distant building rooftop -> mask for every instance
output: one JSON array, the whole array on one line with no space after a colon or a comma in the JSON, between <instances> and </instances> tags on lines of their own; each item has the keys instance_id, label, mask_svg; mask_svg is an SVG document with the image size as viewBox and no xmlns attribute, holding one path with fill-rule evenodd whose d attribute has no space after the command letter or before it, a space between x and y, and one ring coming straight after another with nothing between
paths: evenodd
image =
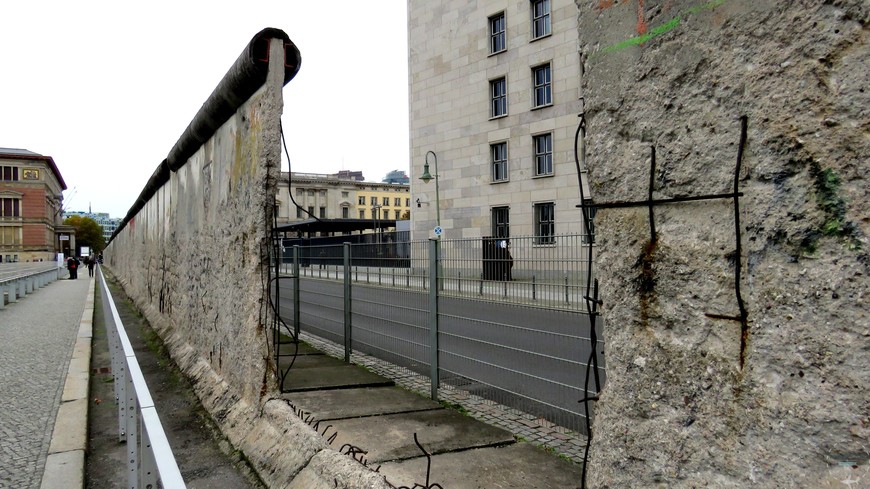
<instances>
[{"instance_id":1,"label":"distant building rooftop","mask_svg":"<svg viewBox=\"0 0 870 489\"><path fill-rule=\"evenodd\" d=\"M15 148L4 148L0 147L0 157L8 157L20 159L37 160L45 161L54 173L60 185L62 190L66 190L67 187L52 157L39 154L25 149Z\"/></svg>"}]
</instances>

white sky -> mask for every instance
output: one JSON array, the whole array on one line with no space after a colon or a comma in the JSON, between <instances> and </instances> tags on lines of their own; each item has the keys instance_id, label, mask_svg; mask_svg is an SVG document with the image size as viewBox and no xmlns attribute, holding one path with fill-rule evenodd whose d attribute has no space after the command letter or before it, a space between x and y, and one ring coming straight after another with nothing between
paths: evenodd
<instances>
[{"instance_id":1,"label":"white sky","mask_svg":"<svg viewBox=\"0 0 870 489\"><path fill-rule=\"evenodd\" d=\"M390 169L409 170L406 0L364 2L357 0L247 0L243 2L171 1L128 2L122 1L14 0L0 2L0 147L21 148L53 157L66 183L65 209L107 212L113 217L124 217L150 176L255 33L268 26L284 30L301 51L302 64L299 74L284 89L285 105L282 120L294 172L333 173L342 169L363 171L367 180L380 181Z\"/></svg>"}]
</instances>

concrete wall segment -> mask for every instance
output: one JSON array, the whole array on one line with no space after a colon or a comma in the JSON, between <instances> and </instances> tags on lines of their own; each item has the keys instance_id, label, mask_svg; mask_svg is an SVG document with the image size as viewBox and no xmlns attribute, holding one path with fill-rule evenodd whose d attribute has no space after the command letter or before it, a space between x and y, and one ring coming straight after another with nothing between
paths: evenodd
<instances>
[{"instance_id":1,"label":"concrete wall segment","mask_svg":"<svg viewBox=\"0 0 870 489\"><path fill-rule=\"evenodd\" d=\"M119 278L125 290L161 336L177 365L192 379L196 393L233 445L243 451L267 484L282 488L298 474L315 454L328 448L322 438L293 414L283 401L270 401L277 388L270 356L270 314L266 294L269 240L280 162L280 116L284 107L281 93L285 72L282 44L276 43L271 46L271 67L265 83L172 173L158 168L149 185L168 172L168 179L131 211L127 225L117 232L104 254L106 266Z\"/></svg>"},{"instance_id":2,"label":"concrete wall segment","mask_svg":"<svg viewBox=\"0 0 870 489\"><path fill-rule=\"evenodd\" d=\"M592 188L599 201L642 200L647 196L651 144L657 146L656 198L721 193L731 189L739 139L739 115L749 116L748 138L740 180L741 257L736 255L733 205L729 200L656 207L657 240L651 241L646 208L601 210L597 216L598 271L605 308L608 381L598 404L589 487L843 487L868 473L870 353L866 348L870 319L861 303L870 294L866 170L870 147L867 137L868 9L865 1L676 1L577 2L579 39L585 68L581 86L586 102L588 163ZM748 327L709 314L736 314L734 262L742 263L741 289L748 312Z\"/></svg>"}]
</instances>

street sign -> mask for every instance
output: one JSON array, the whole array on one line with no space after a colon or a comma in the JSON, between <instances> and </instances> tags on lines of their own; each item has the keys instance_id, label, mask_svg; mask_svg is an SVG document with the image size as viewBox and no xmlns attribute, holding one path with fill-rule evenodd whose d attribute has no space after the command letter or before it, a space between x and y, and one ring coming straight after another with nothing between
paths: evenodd
<instances>
[{"instance_id":1,"label":"street sign","mask_svg":"<svg viewBox=\"0 0 870 489\"><path fill-rule=\"evenodd\" d=\"M441 237L443 233L443 230L441 226L436 226L434 229L434 233L436 237Z\"/></svg>"}]
</instances>

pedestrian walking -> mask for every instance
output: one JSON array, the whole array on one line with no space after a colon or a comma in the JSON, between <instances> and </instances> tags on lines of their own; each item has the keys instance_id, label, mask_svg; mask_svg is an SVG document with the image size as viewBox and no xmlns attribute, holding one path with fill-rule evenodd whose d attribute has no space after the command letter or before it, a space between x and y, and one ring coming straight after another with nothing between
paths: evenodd
<instances>
[{"instance_id":1,"label":"pedestrian walking","mask_svg":"<svg viewBox=\"0 0 870 489\"><path fill-rule=\"evenodd\" d=\"M86 260L89 276L89 277L93 277L94 275L94 268L96 263L96 259L94 258L90 258L90 257L86 259Z\"/></svg>"},{"instance_id":2,"label":"pedestrian walking","mask_svg":"<svg viewBox=\"0 0 870 489\"><path fill-rule=\"evenodd\" d=\"M69 279L77 279L77 270L80 263L74 256L70 256L67 260L66 264L70 275Z\"/></svg>"}]
</instances>

